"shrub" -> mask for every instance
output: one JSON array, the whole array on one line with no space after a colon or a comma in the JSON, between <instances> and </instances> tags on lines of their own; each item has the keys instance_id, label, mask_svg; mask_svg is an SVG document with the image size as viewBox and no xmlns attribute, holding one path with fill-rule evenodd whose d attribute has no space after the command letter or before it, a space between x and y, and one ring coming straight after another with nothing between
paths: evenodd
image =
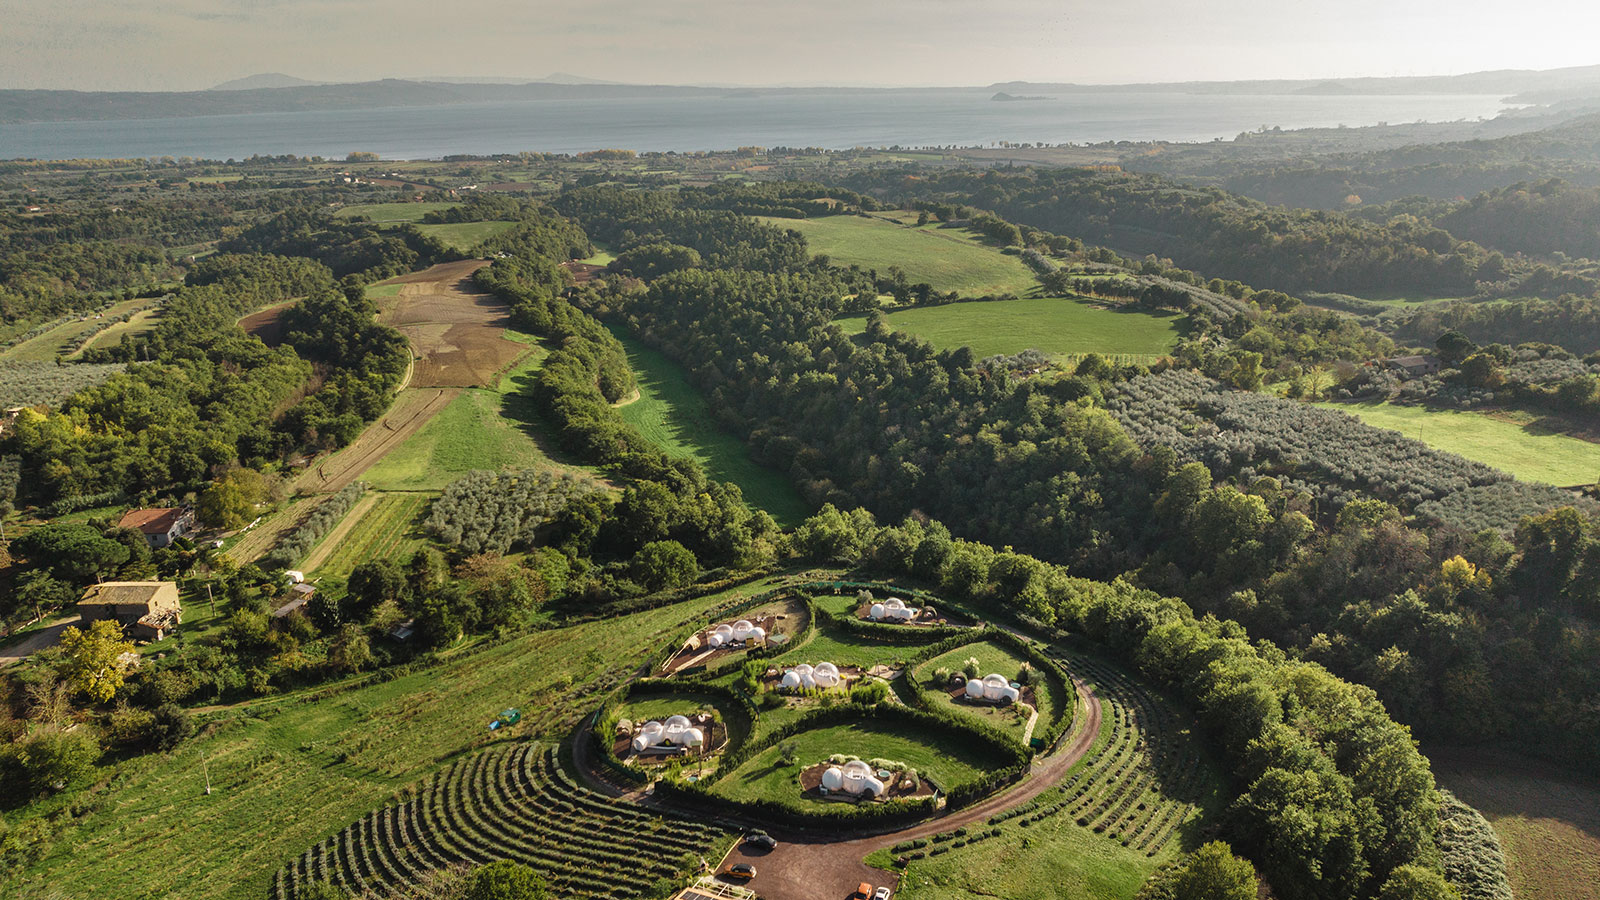
<instances>
[{"instance_id":1,"label":"shrub","mask_svg":"<svg viewBox=\"0 0 1600 900\"><path fill-rule=\"evenodd\" d=\"M461 900L547 900L550 896L543 879L530 868L524 865L506 860L501 860L480 867L468 877Z\"/></svg>"}]
</instances>

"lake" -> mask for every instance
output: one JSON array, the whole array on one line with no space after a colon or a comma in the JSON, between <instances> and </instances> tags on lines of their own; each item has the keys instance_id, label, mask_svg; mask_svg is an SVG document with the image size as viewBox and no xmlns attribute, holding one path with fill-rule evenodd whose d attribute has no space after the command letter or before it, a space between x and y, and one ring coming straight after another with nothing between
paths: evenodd
<instances>
[{"instance_id":1,"label":"lake","mask_svg":"<svg viewBox=\"0 0 1600 900\"><path fill-rule=\"evenodd\" d=\"M349 111L343 110L133 120L0 125L0 158L133 158L170 155L217 159L286 154L340 158L357 149L400 160L527 151L567 153L604 148L670 151L720 150L750 145L846 149L858 146L980 146L998 142L1087 143L1115 140L1210 141L1267 126L1287 129L1490 118L1506 107L1503 97L1483 95L1352 96L1279 95L1259 96L1101 91L1062 94L1040 101L992 102L993 89L862 91L820 89L782 92L733 91L689 97L556 99Z\"/></svg>"}]
</instances>

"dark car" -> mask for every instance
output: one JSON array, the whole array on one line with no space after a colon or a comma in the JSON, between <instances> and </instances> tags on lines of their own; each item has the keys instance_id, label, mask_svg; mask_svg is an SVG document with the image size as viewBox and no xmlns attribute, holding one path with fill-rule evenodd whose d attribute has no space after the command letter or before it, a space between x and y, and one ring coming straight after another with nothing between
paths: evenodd
<instances>
[{"instance_id":1,"label":"dark car","mask_svg":"<svg viewBox=\"0 0 1600 900\"><path fill-rule=\"evenodd\" d=\"M777 847L777 841L769 835L764 832L752 832L744 836L743 842L747 845L770 851Z\"/></svg>"},{"instance_id":2,"label":"dark car","mask_svg":"<svg viewBox=\"0 0 1600 900\"><path fill-rule=\"evenodd\" d=\"M749 881L757 875L755 867L748 864L734 864L724 875L728 878L740 881Z\"/></svg>"}]
</instances>

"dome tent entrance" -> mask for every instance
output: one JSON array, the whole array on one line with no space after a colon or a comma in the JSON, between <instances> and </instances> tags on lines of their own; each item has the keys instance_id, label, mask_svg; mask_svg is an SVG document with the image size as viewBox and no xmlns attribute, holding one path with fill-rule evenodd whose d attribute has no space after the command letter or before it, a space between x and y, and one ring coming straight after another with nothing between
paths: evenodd
<instances>
[{"instance_id":1,"label":"dome tent entrance","mask_svg":"<svg viewBox=\"0 0 1600 900\"><path fill-rule=\"evenodd\" d=\"M992 673L980 679L971 679L966 682L965 695L968 700L1005 704L1016 702L1021 696L1020 689L1012 685L1011 680L997 673Z\"/></svg>"}]
</instances>

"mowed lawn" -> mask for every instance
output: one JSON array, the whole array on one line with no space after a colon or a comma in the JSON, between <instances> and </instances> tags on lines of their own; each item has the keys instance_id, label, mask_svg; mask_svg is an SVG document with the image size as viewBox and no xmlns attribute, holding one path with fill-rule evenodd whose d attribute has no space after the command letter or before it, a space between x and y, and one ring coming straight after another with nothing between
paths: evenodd
<instances>
[{"instance_id":1,"label":"mowed lawn","mask_svg":"<svg viewBox=\"0 0 1600 900\"><path fill-rule=\"evenodd\" d=\"M499 234L513 227L517 223L505 221L487 221L416 226L418 231L436 238L447 245L461 252L469 252L483 241Z\"/></svg>"},{"instance_id":2,"label":"mowed lawn","mask_svg":"<svg viewBox=\"0 0 1600 900\"><path fill-rule=\"evenodd\" d=\"M622 418L669 455L687 457L701 464L712 479L737 483L749 504L768 511L781 525L798 524L810 511L786 477L753 461L742 441L725 431L714 421L707 402L686 380L683 370L668 358L618 329L612 330L623 344L640 389L637 398L619 407Z\"/></svg>"},{"instance_id":3,"label":"mowed lawn","mask_svg":"<svg viewBox=\"0 0 1600 900\"><path fill-rule=\"evenodd\" d=\"M542 434L529 397L525 394L526 382L544 359L544 350L536 348L503 377L497 389L466 389L420 429L369 469L362 479L375 489L389 491L436 491L473 470L544 469L560 465L547 455L536 436Z\"/></svg>"},{"instance_id":4,"label":"mowed lawn","mask_svg":"<svg viewBox=\"0 0 1600 900\"><path fill-rule=\"evenodd\" d=\"M313 699L319 687L220 710L200 734L170 754L151 753L108 766L103 787L69 797L77 812L64 820L44 858L0 879L0 897L149 898L258 900L268 896L272 873L293 857L466 753L489 745L529 737L564 739L597 701L584 687L645 663L667 639L730 598L727 592L643 613L500 640L481 638L467 650L444 651L436 666ZM522 723L491 733L486 724L507 706L522 710ZM129 864L157 853L160 864ZM207 771L213 792L205 792Z\"/></svg>"},{"instance_id":5,"label":"mowed lawn","mask_svg":"<svg viewBox=\"0 0 1600 900\"><path fill-rule=\"evenodd\" d=\"M797 764L790 766L782 765L777 744L757 754L713 785L717 794L741 801L770 800L796 808L826 811L828 803L802 798L798 780L800 772L837 754L855 755L864 759L880 758L905 763L946 790L974 779L988 767L981 749L973 745L962 735L947 731L865 721L805 731L790 738L796 748Z\"/></svg>"},{"instance_id":6,"label":"mowed lawn","mask_svg":"<svg viewBox=\"0 0 1600 900\"><path fill-rule=\"evenodd\" d=\"M374 223L383 224L418 222L427 214L454 208L457 204L445 202L416 202L406 203L355 204L343 207L335 215L342 218L352 218L362 215Z\"/></svg>"},{"instance_id":7,"label":"mowed lawn","mask_svg":"<svg viewBox=\"0 0 1600 900\"><path fill-rule=\"evenodd\" d=\"M898 266L912 283L928 282L938 291L956 291L969 296L1008 293L1023 295L1039 288L1037 278L1018 256L1004 254L996 247L976 243L964 232L932 226L907 226L877 218L842 215L811 219L761 218L770 224L800 232L806 237L812 255L827 255L834 264L873 268L886 275L889 266Z\"/></svg>"},{"instance_id":8,"label":"mowed lawn","mask_svg":"<svg viewBox=\"0 0 1600 900\"><path fill-rule=\"evenodd\" d=\"M1368 425L1395 430L1437 448L1498 468L1523 480L1543 482L1564 487L1600 482L1600 445L1563 434L1537 434L1520 425L1471 411L1441 410L1382 402L1324 403L1320 405L1355 415Z\"/></svg>"},{"instance_id":9,"label":"mowed lawn","mask_svg":"<svg viewBox=\"0 0 1600 900\"><path fill-rule=\"evenodd\" d=\"M1032 298L1009 301L960 303L905 309L887 315L890 328L923 338L940 350L966 346L979 358L1000 354L1011 355L1034 348L1051 356L1069 356L1094 352L1104 355L1160 356L1169 352L1178 340L1184 321L1183 316L1109 308L1096 301L1080 298ZM865 316L850 316L836 321L849 334L865 331Z\"/></svg>"}]
</instances>

